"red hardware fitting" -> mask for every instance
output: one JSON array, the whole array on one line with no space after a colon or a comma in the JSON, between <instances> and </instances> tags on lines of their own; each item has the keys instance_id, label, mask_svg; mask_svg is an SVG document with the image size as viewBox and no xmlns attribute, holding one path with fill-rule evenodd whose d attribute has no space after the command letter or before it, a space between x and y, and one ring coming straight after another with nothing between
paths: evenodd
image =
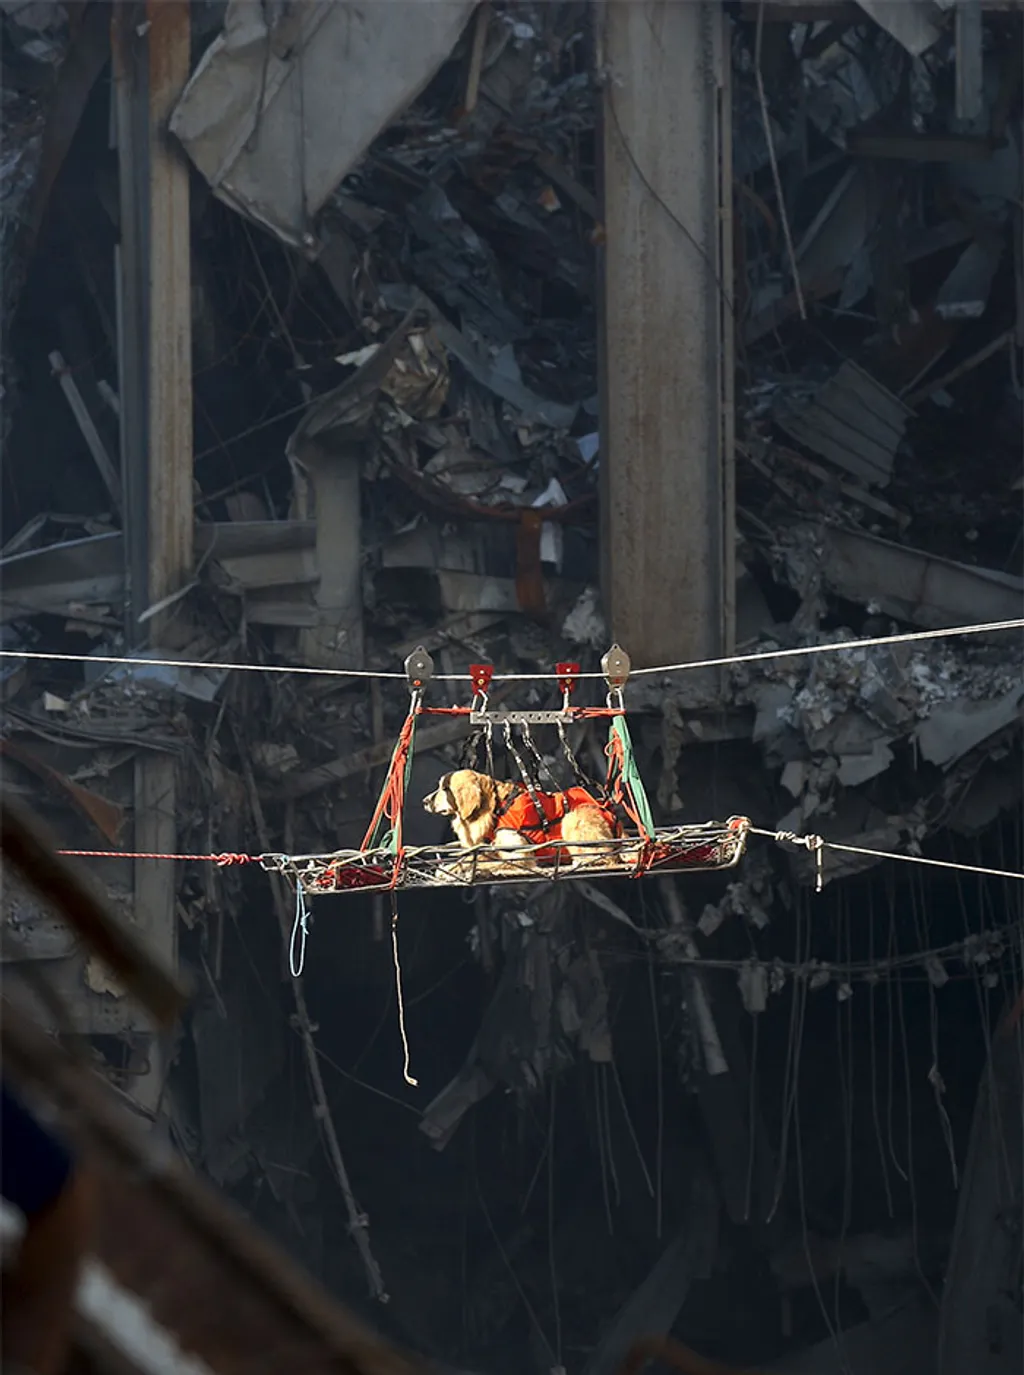
<instances>
[{"instance_id":1,"label":"red hardware fitting","mask_svg":"<svg viewBox=\"0 0 1024 1375\"><path fill-rule=\"evenodd\" d=\"M492 664L472 664L469 668L470 678L475 694L484 695L488 692L493 677L494 669Z\"/></svg>"},{"instance_id":2,"label":"red hardware fitting","mask_svg":"<svg viewBox=\"0 0 1024 1375\"><path fill-rule=\"evenodd\" d=\"M556 665L556 675L559 686L564 694L571 694L574 689L580 670L580 664L576 662L561 662Z\"/></svg>"}]
</instances>

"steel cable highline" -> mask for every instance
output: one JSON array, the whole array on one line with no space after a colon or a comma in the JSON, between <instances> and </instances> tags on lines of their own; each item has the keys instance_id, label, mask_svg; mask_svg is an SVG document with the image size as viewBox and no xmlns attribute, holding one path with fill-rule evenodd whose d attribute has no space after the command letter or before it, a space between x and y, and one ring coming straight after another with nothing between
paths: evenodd
<instances>
[{"instance_id":1,"label":"steel cable highline","mask_svg":"<svg viewBox=\"0 0 1024 1375\"><path fill-rule=\"evenodd\" d=\"M1024 880L1024 872L967 864L898 852L884 851L829 841L817 835L765 829L750 825L749 834L769 839L779 844L789 844L804 848L813 854L826 850L849 853L883 860L891 860L1003 879ZM277 853L262 855L231 852L213 853L170 853L91 849L61 849L56 852L64 857L106 859L136 859L156 861L207 862L222 868L256 863L269 868L269 862L287 858ZM321 856L290 856L295 860L321 858ZM589 877L584 871L580 877Z\"/></svg>"},{"instance_id":2,"label":"steel cable highline","mask_svg":"<svg viewBox=\"0 0 1024 1375\"><path fill-rule=\"evenodd\" d=\"M662 676L688 671L859 650L869 648L1024 629L1024 617L1007 620L786 648L778 648L748 653L631 670L630 678ZM226 671L408 682L407 673L396 671L322 668L302 665L226 662L131 656L80 654L0 648L0 660L11 659L50 662L89 663L96 665ZM525 682L560 681L557 672L503 673L495 671L493 680L504 682ZM472 682L471 674L433 674L433 681ZM597 670L574 674L578 680L604 680L605 675Z\"/></svg>"}]
</instances>

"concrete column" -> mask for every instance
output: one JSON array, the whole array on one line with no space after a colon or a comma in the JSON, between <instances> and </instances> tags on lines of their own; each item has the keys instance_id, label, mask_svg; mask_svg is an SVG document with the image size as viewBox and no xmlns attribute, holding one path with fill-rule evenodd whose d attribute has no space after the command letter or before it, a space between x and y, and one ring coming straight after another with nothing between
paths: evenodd
<instances>
[{"instance_id":1,"label":"concrete column","mask_svg":"<svg viewBox=\"0 0 1024 1375\"><path fill-rule=\"evenodd\" d=\"M600 10L598 56L603 81L604 265L602 315L602 534L604 598L613 638L621 642L639 667L724 653L732 641L734 612L733 453L733 370L729 44L725 12L718 0L609 0Z\"/></svg>"},{"instance_id":2,"label":"concrete column","mask_svg":"<svg viewBox=\"0 0 1024 1375\"><path fill-rule=\"evenodd\" d=\"M140 613L176 592L191 578L193 565L193 451L189 173L185 158L167 136L167 122L191 69L191 18L188 0L146 0L146 28L139 27L136 8L124 3L114 6L112 24L115 80L118 84L118 140L121 189L121 240L119 258L119 331L125 524L130 576L127 627L130 644L166 644L182 612L162 613L140 627ZM134 798L135 851L165 853L177 850L175 760L157 752L142 752L136 762ZM134 919L156 953L173 968L177 962L176 868L165 861L135 860ZM167 1071L161 1048L154 1039L149 1052L149 1072L135 1083L135 1095L150 1108L157 1105Z\"/></svg>"},{"instance_id":3,"label":"concrete column","mask_svg":"<svg viewBox=\"0 0 1024 1375\"><path fill-rule=\"evenodd\" d=\"M301 633L302 659L310 665L334 668L362 668L364 661L362 599L360 479L363 449L359 441L345 440L333 445L328 441L302 440L296 454L313 487L319 581L316 591L317 625Z\"/></svg>"},{"instance_id":4,"label":"concrete column","mask_svg":"<svg viewBox=\"0 0 1024 1375\"><path fill-rule=\"evenodd\" d=\"M182 151L170 139L167 128L172 110L190 75L191 41L189 0L147 0L149 71L149 482L149 593L151 605L179 590L193 575L193 436L190 199L189 166ZM159 629L153 629L154 640L160 638Z\"/></svg>"}]
</instances>

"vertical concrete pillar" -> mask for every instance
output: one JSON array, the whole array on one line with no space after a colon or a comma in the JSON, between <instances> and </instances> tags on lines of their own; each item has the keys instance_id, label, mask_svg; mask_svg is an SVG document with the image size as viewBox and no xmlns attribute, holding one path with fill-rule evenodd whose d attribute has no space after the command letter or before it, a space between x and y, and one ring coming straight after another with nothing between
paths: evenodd
<instances>
[{"instance_id":1,"label":"vertical concrete pillar","mask_svg":"<svg viewBox=\"0 0 1024 1375\"><path fill-rule=\"evenodd\" d=\"M732 643L734 611L733 452L733 356L729 43L726 16L719 0L609 0L599 11L598 59L603 77L603 190L605 235L602 314L602 534L604 599L613 632L639 666L719 655Z\"/></svg>"},{"instance_id":2,"label":"vertical concrete pillar","mask_svg":"<svg viewBox=\"0 0 1024 1375\"><path fill-rule=\"evenodd\" d=\"M168 139L169 116L191 70L191 18L188 0L147 0L145 28L138 27L138 12L131 4L116 4L112 17L122 215L118 278L123 480L130 583L127 613L129 645L149 639L158 646L167 632L168 616L159 614L140 627L141 612L176 592L191 578L193 565L193 450L189 172L183 155ZM175 759L152 751L137 757L134 794L134 849L142 853L168 853L178 849ZM176 868L168 862L136 859L134 879L135 921L154 951L173 968L177 962ZM135 1083L136 1096L149 1107L157 1106L167 1069L156 1041L149 1050L149 1070Z\"/></svg>"},{"instance_id":3,"label":"vertical concrete pillar","mask_svg":"<svg viewBox=\"0 0 1024 1375\"><path fill-rule=\"evenodd\" d=\"M295 455L309 476L313 490L319 582L316 589L317 625L301 633L302 658L310 665L334 668L362 668L364 661L362 597L360 485L363 445L356 440L322 441L302 439Z\"/></svg>"}]
</instances>

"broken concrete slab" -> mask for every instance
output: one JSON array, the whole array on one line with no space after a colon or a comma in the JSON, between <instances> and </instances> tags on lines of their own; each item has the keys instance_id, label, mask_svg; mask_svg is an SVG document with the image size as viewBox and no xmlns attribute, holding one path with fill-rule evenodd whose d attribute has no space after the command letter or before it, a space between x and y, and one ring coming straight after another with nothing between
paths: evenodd
<instances>
[{"instance_id":1,"label":"broken concrete slab","mask_svg":"<svg viewBox=\"0 0 1024 1375\"><path fill-rule=\"evenodd\" d=\"M829 526L821 529L822 574L832 592L862 605L874 605L885 614L928 629L1020 618L1024 604L1024 579L999 571L973 567L905 547L862 532Z\"/></svg>"},{"instance_id":2,"label":"broken concrete slab","mask_svg":"<svg viewBox=\"0 0 1024 1375\"><path fill-rule=\"evenodd\" d=\"M790 684L769 682L756 685L750 692L749 696L756 709L756 714L752 738L755 743L759 743L779 733L788 724L787 715L793 705L796 690Z\"/></svg>"},{"instance_id":3,"label":"broken concrete slab","mask_svg":"<svg viewBox=\"0 0 1024 1375\"><path fill-rule=\"evenodd\" d=\"M471 0L395 0L385 5L364 5L337 0L287 7L268 21L268 8L245 0L231 0L223 30L203 55L171 118L170 128L218 197L296 248L314 248L312 219L372 142L421 92L451 52L474 6Z\"/></svg>"},{"instance_id":4,"label":"broken concrete slab","mask_svg":"<svg viewBox=\"0 0 1024 1375\"><path fill-rule=\"evenodd\" d=\"M856 787L879 775L887 769L895 757L892 750L884 739L878 739L873 744L870 752L863 754L847 754L839 756L838 780L844 787Z\"/></svg>"},{"instance_id":5,"label":"broken concrete slab","mask_svg":"<svg viewBox=\"0 0 1024 1375\"><path fill-rule=\"evenodd\" d=\"M996 700L983 702L957 701L935 706L928 717L918 725L913 735L922 756L928 762L947 768L993 735L1020 720L1024 709L1024 686L1012 690Z\"/></svg>"}]
</instances>

